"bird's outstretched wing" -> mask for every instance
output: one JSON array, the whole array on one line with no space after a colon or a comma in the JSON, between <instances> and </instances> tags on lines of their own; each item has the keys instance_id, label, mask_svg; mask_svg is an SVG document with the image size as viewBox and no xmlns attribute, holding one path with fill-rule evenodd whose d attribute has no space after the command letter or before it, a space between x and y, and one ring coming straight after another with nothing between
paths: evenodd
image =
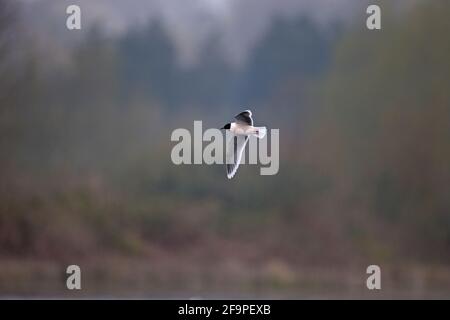
<instances>
[{"instance_id":1,"label":"bird's outstretched wing","mask_svg":"<svg viewBox=\"0 0 450 320\"><path fill-rule=\"evenodd\" d=\"M226 162L227 176L230 180L234 176L240 164L242 157L242 155L248 140L248 136L236 135L232 135L228 142L228 145L226 155Z\"/></svg>"},{"instance_id":2,"label":"bird's outstretched wing","mask_svg":"<svg viewBox=\"0 0 450 320\"><path fill-rule=\"evenodd\" d=\"M236 118L237 122L239 122L252 126L253 126L252 112L250 110L246 110L242 112L235 116L235 120Z\"/></svg>"}]
</instances>

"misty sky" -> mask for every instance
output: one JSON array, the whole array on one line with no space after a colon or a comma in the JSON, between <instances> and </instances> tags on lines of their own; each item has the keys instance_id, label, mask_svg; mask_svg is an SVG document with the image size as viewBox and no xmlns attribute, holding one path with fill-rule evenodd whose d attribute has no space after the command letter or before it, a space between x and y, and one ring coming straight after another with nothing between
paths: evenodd
<instances>
[{"instance_id":1,"label":"misty sky","mask_svg":"<svg viewBox=\"0 0 450 320\"><path fill-rule=\"evenodd\" d=\"M156 17L160 18L175 41L185 60L192 60L196 55L196 51L203 40L212 33L222 34L224 47L233 60L239 60L243 58L244 54L269 24L273 16L278 15L289 16L303 13L314 16L318 21L328 21L335 18L339 19L351 12L353 7L351 3L355 4L354 0L205 0L135 0L131 1L111 0L94 1L84 0L80 2L83 6L92 6L97 18L102 20L105 27L109 32L120 32L137 23L146 23L151 19Z\"/></svg>"},{"instance_id":2,"label":"misty sky","mask_svg":"<svg viewBox=\"0 0 450 320\"><path fill-rule=\"evenodd\" d=\"M65 19L65 7L70 4L78 4L82 9L82 22L85 29L94 24L100 26L109 34L120 34L129 28L147 24L151 20L157 18L163 23L177 47L182 62L188 63L194 61L203 41L210 35L219 35L227 57L236 63L243 60L248 49L257 41L275 16L288 16L308 15L325 26L331 21L339 20L348 22L356 12L364 13L364 4L366 0L229 0L115 0L21 0L29 11L36 17L47 17L39 22L39 26L45 30L44 34L55 32L55 26L62 23L55 24L53 20Z\"/></svg>"}]
</instances>

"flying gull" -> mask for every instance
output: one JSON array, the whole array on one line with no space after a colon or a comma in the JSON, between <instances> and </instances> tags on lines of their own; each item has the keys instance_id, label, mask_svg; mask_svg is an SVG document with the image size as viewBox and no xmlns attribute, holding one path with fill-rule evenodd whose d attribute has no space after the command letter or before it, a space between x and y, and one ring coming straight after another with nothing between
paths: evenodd
<instances>
[{"instance_id":1,"label":"flying gull","mask_svg":"<svg viewBox=\"0 0 450 320\"><path fill-rule=\"evenodd\" d=\"M253 127L252 111L246 110L235 116L236 121L234 122L225 124L222 129L228 130L231 132L232 136L228 142L228 146L226 154L226 167L228 180L229 179L233 178L238 168L241 161L242 155L250 135L256 136L257 138L262 139L266 134L266 127Z\"/></svg>"}]
</instances>

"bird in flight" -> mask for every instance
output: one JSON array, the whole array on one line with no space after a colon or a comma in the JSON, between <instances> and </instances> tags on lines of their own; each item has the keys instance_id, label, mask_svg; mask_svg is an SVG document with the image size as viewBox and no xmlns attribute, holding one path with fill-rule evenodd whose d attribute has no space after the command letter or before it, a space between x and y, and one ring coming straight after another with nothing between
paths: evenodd
<instances>
[{"instance_id":1,"label":"bird in flight","mask_svg":"<svg viewBox=\"0 0 450 320\"><path fill-rule=\"evenodd\" d=\"M246 110L233 117L237 120L234 122L225 124L221 129L229 130L232 134L230 141L229 139L226 155L226 167L228 180L229 179L233 178L238 168L241 161L242 155L250 135L256 136L257 138L262 139L266 134L266 127L253 127L252 111Z\"/></svg>"}]
</instances>

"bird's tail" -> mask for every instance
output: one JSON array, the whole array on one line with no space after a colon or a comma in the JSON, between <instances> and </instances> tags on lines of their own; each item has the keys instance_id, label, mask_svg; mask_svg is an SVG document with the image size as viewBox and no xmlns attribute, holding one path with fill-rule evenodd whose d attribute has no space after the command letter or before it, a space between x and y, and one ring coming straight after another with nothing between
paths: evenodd
<instances>
[{"instance_id":1,"label":"bird's tail","mask_svg":"<svg viewBox=\"0 0 450 320\"><path fill-rule=\"evenodd\" d=\"M267 132L267 131L266 127L255 127L256 130L254 134L257 138L261 139L264 138Z\"/></svg>"}]
</instances>

